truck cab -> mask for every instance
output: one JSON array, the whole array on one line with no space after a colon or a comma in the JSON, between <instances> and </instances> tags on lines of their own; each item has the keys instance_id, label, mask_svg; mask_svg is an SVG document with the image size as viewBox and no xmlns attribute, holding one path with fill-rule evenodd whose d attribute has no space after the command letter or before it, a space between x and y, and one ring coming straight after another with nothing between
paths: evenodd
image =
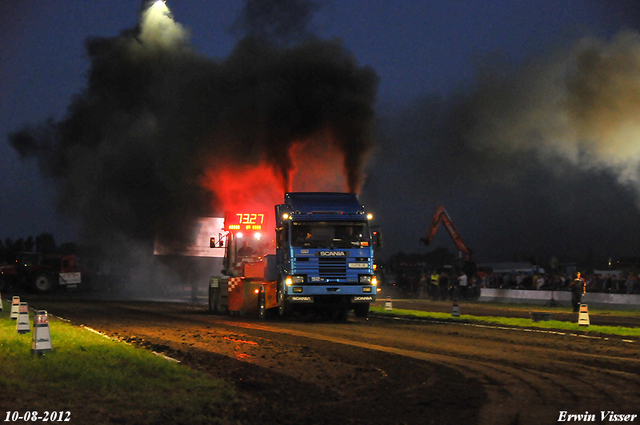
<instances>
[{"instance_id":1,"label":"truck cab","mask_svg":"<svg viewBox=\"0 0 640 425\"><path fill-rule=\"evenodd\" d=\"M298 306L312 304L318 307L326 306L335 310L340 316L345 317L349 309L353 309L357 316L366 316L371 302L375 302L377 291L377 279L374 274L373 252L377 241L373 239L370 224L371 215L367 214L355 194L326 192L294 192L285 194L284 204L276 205L276 254L279 276L277 297L280 314L285 315Z\"/></svg>"}]
</instances>

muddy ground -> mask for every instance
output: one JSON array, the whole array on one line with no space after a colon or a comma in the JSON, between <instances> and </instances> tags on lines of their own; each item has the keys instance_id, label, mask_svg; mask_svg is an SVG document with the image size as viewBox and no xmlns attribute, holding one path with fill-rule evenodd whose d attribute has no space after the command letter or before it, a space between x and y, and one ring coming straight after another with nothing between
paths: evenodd
<instances>
[{"instance_id":1,"label":"muddy ground","mask_svg":"<svg viewBox=\"0 0 640 425\"><path fill-rule=\"evenodd\" d=\"M640 357L638 343L616 338L587 339L574 336L479 328L443 323L405 323L379 318L361 319L351 316L347 323L334 323L329 320L305 317L264 323L252 318L209 315L205 305L186 303L110 302L100 301L35 299L30 301L30 305L120 339L174 358L186 365L234 384L239 399L225 411L228 423L255 424L521 424L556 423L561 411L582 413L609 409L624 413L638 413L637 401L640 397ZM526 310L461 303L463 314L528 316ZM394 303L394 308L425 308L448 311L450 304L408 300ZM630 326L638 326L638 318L614 320L626 320Z\"/></svg>"}]
</instances>

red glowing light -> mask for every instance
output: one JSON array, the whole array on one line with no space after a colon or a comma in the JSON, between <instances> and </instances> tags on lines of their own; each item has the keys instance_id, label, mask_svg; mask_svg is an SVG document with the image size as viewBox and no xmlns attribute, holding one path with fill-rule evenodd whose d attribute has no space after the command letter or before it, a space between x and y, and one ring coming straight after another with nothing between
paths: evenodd
<instances>
[{"instance_id":1,"label":"red glowing light","mask_svg":"<svg viewBox=\"0 0 640 425\"><path fill-rule=\"evenodd\" d=\"M284 193L288 191L332 191L343 192L349 190L344 166L345 157L334 141L331 132L327 130L305 140L293 142L288 151L288 157L277 163L270 163L265 159L253 164L240 163L227 159L218 159L211 161L201 180L202 186L211 191L215 196L212 207L212 212L230 211L234 213L259 213L273 211L274 206L283 202ZM260 230L268 230L276 228L274 214L268 213ZM231 230L247 230L246 224L256 225L256 223L242 223L235 219L228 223L239 228ZM283 169L281 164L289 164L289 168Z\"/></svg>"}]
</instances>

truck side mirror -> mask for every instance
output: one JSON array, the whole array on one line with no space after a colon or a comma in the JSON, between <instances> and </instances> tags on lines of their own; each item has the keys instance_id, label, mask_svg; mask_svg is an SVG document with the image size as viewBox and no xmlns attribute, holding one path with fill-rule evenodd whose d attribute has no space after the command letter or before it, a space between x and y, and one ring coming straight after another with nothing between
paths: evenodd
<instances>
[{"instance_id":1,"label":"truck side mirror","mask_svg":"<svg viewBox=\"0 0 640 425\"><path fill-rule=\"evenodd\" d=\"M224 239L222 235L221 235L217 242L215 237L210 237L210 248L224 248L225 246Z\"/></svg>"},{"instance_id":2,"label":"truck side mirror","mask_svg":"<svg viewBox=\"0 0 640 425\"><path fill-rule=\"evenodd\" d=\"M374 232L373 230L373 249L376 251L382 248L383 244L383 239L382 234L379 230L375 230Z\"/></svg>"}]
</instances>

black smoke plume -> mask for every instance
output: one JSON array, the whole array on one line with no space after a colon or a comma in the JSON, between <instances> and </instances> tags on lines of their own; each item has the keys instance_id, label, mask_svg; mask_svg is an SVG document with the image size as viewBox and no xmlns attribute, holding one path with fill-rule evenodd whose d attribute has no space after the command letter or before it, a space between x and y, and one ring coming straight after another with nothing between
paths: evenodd
<instances>
[{"instance_id":1,"label":"black smoke plume","mask_svg":"<svg viewBox=\"0 0 640 425\"><path fill-rule=\"evenodd\" d=\"M361 184L365 157L372 147L371 126L378 77L370 68L360 66L339 40L321 40L306 30L311 16L317 5L313 1L249 1L233 30L245 33L226 60L215 60L201 56L190 46L188 30L175 22L164 2L147 2L141 14L139 24L115 37L94 37L85 41L90 64L86 87L72 99L65 117L58 122L50 121L38 127L26 128L9 136L10 142L23 158L36 158L43 173L57 184L59 206L64 214L80 221L83 240L120 243L124 240L151 241L159 229L166 240L179 237L195 217L215 214L216 198L198 183L205 170L217 161L246 164L267 160L286 184L292 166L289 149L296 140L315 140L313 136L329 128L344 156L344 167L349 187L354 190Z\"/></svg>"}]
</instances>

